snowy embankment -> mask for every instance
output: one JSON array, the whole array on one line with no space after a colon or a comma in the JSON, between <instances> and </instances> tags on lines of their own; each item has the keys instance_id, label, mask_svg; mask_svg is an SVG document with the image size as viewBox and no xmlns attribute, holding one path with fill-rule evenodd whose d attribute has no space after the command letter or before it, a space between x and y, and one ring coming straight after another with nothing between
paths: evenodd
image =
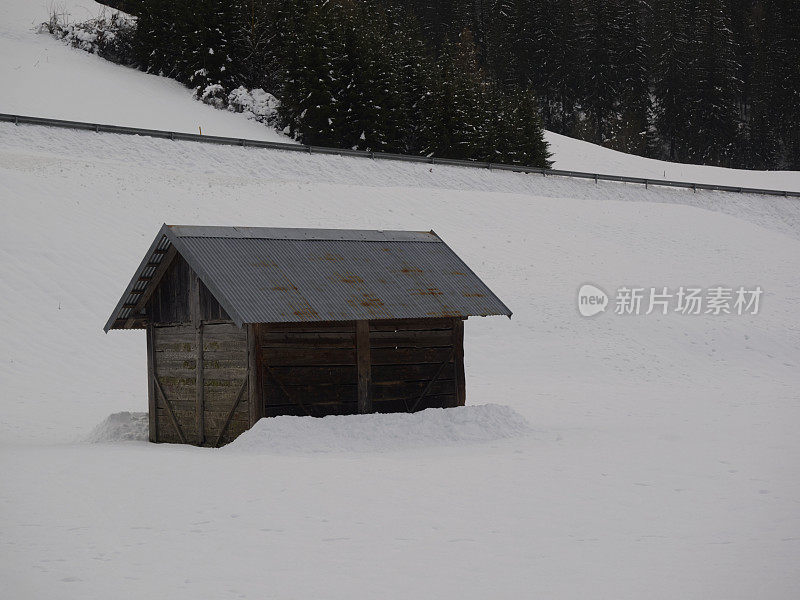
<instances>
[{"instance_id":1,"label":"snowy embankment","mask_svg":"<svg viewBox=\"0 0 800 600\"><path fill-rule=\"evenodd\" d=\"M752 187L774 190L800 191L800 171L758 171L668 162L624 153L548 131L545 135L554 159L553 168L558 169L643 178L662 179L673 181L699 183L738 187Z\"/></svg>"},{"instance_id":2,"label":"snowy embankment","mask_svg":"<svg viewBox=\"0 0 800 600\"><path fill-rule=\"evenodd\" d=\"M242 115L219 110L192 99L190 90L173 80L117 65L81 50L68 47L45 31L37 33L42 22L47 21L52 10L66 16L70 22L89 20L110 9L90 0L62 0L51 2L33 2L26 0L0 0L0 78L4 89L0 96L0 112L136 127L285 142L291 139Z\"/></svg>"},{"instance_id":3,"label":"snowy embankment","mask_svg":"<svg viewBox=\"0 0 800 600\"><path fill-rule=\"evenodd\" d=\"M242 115L217 110L191 99L191 91L172 80L112 64L80 50L69 48L46 33L35 33L54 8L69 22L89 20L110 9L90 0L63 0L49 4L22 0L0 0L0 78L6 91L0 99L0 112L145 128L285 142L291 139ZM556 169L722 185L800 191L800 172L750 171L670 163L626 154L550 132L546 132Z\"/></svg>"}]
</instances>

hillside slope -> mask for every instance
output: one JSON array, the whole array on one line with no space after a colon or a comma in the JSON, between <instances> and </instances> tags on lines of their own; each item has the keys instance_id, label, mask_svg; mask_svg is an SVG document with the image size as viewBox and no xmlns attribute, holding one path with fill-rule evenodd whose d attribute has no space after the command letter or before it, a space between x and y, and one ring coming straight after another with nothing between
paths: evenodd
<instances>
[{"instance_id":1,"label":"hillside slope","mask_svg":"<svg viewBox=\"0 0 800 600\"><path fill-rule=\"evenodd\" d=\"M173 80L113 64L81 50L71 48L39 28L53 10L68 16L70 22L88 20L109 9L90 0L66 0L48 3L23 0L0 0L0 77L4 89L0 97L0 112L139 127L287 142L291 140L275 131L234 113L217 110L192 99L190 90Z\"/></svg>"},{"instance_id":2,"label":"hillside slope","mask_svg":"<svg viewBox=\"0 0 800 600\"><path fill-rule=\"evenodd\" d=\"M89 0L63 0L49 5L23 0L0 0L0 77L6 90L0 99L0 112L157 129L287 142L289 138L239 115L213 109L190 99L190 91L174 81L111 64L99 58L65 46L46 33L36 34L38 28L52 9L67 15L71 21L84 21L110 9ZM554 167L560 169L724 185L800 191L800 172L758 172L670 163L625 154L550 132L545 133L553 153Z\"/></svg>"},{"instance_id":3,"label":"hillside slope","mask_svg":"<svg viewBox=\"0 0 800 600\"><path fill-rule=\"evenodd\" d=\"M16 597L137 598L168 589L170 597L406 597L709 598L795 597L800 591L794 568L800 523L796 507L800 371L799 204L785 199L673 190L484 171L206 145L4 124L0 126L0 185L4 215L0 223L0 330L0 437L2 578ZM140 332L102 333L102 324L162 221L181 223L436 230L514 311L514 319L470 319L465 330L468 404L506 404L529 420L533 434L476 445L463 443L374 452L335 439L347 431L285 425L274 440L289 439L285 448L233 453L145 444L98 446L72 443L113 411L146 410L144 339ZM576 289L588 281L612 292L621 286L762 286L764 294L758 315L578 315ZM402 436L400 422L380 425Z\"/></svg>"}]
</instances>

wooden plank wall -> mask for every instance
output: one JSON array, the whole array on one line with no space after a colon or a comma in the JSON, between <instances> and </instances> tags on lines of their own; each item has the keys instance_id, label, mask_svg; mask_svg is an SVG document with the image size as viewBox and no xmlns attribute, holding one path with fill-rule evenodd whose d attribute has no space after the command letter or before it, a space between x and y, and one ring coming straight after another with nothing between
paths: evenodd
<instances>
[{"instance_id":1,"label":"wooden plank wall","mask_svg":"<svg viewBox=\"0 0 800 600\"><path fill-rule=\"evenodd\" d=\"M203 380L204 411L202 420L197 419L196 405L197 393L197 331L193 325L155 326L153 330L154 371L169 402L188 443L198 443L197 422L202 422L205 446L214 444L247 375L247 333L233 324L203 324ZM250 424L248 396L246 392L233 415L221 443L227 443L249 428ZM158 441L179 443L180 439L172 423L163 398L158 393L156 405Z\"/></svg>"},{"instance_id":2,"label":"wooden plank wall","mask_svg":"<svg viewBox=\"0 0 800 600\"><path fill-rule=\"evenodd\" d=\"M456 363L454 359L454 319L419 319L388 322L375 321L370 324L370 343L371 349L373 409L377 412L404 412L412 409L417 410L434 407L449 407L458 405L456 382ZM427 394L414 409L414 404L427 389ZM438 373L436 381L429 386L429 382Z\"/></svg>"},{"instance_id":3,"label":"wooden plank wall","mask_svg":"<svg viewBox=\"0 0 800 600\"><path fill-rule=\"evenodd\" d=\"M463 363L463 322L459 319L420 319L416 320L374 321L369 323L369 352L357 352L357 340L364 343L366 331L358 335L356 322L262 324L255 327L257 340L264 415L324 416L334 414L354 414L359 412L359 404L376 412L403 412L434 407L447 407L463 405L465 401ZM359 354L362 361L362 391L366 383L370 398L359 398ZM369 378L363 371L369 368Z\"/></svg>"},{"instance_id":4,"label":"wooden plank wall","mask_svg":"<svg viewBox=\"0 0 800 600\"><path fill-rule=\"evenodd\" d=\"M207 441L214 443L240 390L248 375L247 338L246 330L232 324L204 324L203 329L204 353L205 425ZM223 437L221 443L228 443L250 427L248 397L247 393L241 398Z\"/></svg>"},{"instance_id":5,"label":"wooden plank wall","mask_svg":"<svg viewBox=\"0 0 800 600\"><path fill-rule=\"evenodd\" d=\"M357 394L358 380L354 322L336 323L297 323L263 324L257 326L258 349L264 416L289 415L310 416L322 416L334 414L352 414L357 412Z\"/></svg>"}]
</instances>

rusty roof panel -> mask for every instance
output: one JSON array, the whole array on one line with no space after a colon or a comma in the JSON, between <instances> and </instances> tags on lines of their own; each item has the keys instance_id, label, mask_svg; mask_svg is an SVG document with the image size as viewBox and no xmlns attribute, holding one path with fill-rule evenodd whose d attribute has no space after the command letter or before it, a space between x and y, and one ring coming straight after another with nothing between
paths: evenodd
<instances>
[{"instance_id":1,"label":"rusty roof panel","mask_svg":"<svg viewBox=\"0 0 800 600\"><path fill-rule=\"evenodd\" d=\"M237 324L249 323L357 320L512 315L510 311L446 244L433 232L289 229L165 226L162 230Z\"/></svg>"}]
</instances>

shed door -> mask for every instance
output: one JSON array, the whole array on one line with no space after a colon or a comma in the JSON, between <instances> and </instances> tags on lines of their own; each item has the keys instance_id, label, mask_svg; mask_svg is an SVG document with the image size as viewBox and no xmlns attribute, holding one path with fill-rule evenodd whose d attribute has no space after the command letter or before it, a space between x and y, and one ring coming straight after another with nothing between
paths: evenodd
<instances>
[{"instance_id":1,"label":"shed door","mask_svg":"<svg viewBox=\"0 0 800 600\"><path fill-rule=\"evenodd\" d=\"M261 381L265 416L289 415L306 416L321 416L339 414L355 414L357 410L357 368L354 323L339 323L329 326L321 324L283 324L261 325L259 334Z\"/></svg>"}]
</instances>

